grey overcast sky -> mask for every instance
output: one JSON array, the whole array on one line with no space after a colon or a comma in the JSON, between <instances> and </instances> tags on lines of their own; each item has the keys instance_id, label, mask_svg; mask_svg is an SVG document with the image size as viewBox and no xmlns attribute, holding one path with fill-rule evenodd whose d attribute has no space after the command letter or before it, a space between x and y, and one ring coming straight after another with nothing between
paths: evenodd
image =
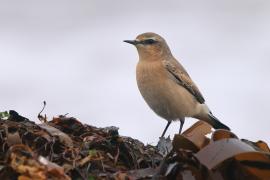
<instances>
[{"instance_id":1,"label":"grey overcast sky","mask_svg":"<svg viewBox=\"0 0 270 180\"><path fill-rule=\"evenodd\" d=\"M256 141L261 139L270 143L270 121L268 115L270 108L270 86L269 82L270 72L270 0L223 0L217 1L211 0L199 1L191 0L159 1L155 0L139 1L116 0L112 1L98 0L23 0L0 0L0 60L1 64L0 77L1 88L0 99L0 111L13 109L37 122L37 115L42 107L42 100L48 101L45 113L51 118L56 115L68 113L86 123L100 127L111 126L118 126L122 135L131 136L147 143L156 143L167 122L153 113L143 100L137 88L135 77L135 67L138 60L136 48L122 42L125 39L134 39L138 34L151 31L162 35L167 41L174 55L185 67L202 92L209 106L215 115L232 129L239 137ZM173 123L168 132L172 137L178 130L179 123ZM192 119L186 119L184 130L196 121Z\"/></svg>"}]
</instances>

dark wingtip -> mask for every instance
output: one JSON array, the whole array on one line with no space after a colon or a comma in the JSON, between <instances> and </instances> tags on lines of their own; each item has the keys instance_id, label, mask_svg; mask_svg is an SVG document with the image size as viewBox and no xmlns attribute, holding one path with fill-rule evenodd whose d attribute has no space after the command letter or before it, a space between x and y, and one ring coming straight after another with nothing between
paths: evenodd
<instances>
[{"instance_id":1,"label":"dark wingtip","mask_svg":"<svg viewBox=\"0 0 270 180\"><path fill-rule=\"evenodd\" d=\"M230 128L221 122L214 116L211 114L209 114L209 116L212 121L212 125L214 129L225 129L230 131Z\"/></svg>"}]
</instances>

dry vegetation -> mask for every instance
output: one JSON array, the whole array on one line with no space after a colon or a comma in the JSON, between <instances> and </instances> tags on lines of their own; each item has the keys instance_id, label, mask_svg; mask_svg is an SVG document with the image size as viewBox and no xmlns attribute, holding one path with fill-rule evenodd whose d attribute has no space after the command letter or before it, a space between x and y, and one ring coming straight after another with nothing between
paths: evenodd
<instances>
[{"instance_id":1,"label":"dry vegetation","mask_svg":"<svg viewBox=\"0 0 270 180\"><path fill-rule=\"evenodd\" d=\"M0 179L40 180L51 179L63 180L70 179L153 179L181 179L188 180L192 179L205 180L212 180L270 179L270 152L267 144L262 141L254 142L241 139L231 132L223 130L218 130L211 133L211 128L208 124L201 122L196 123L181 135L176 135L172 141L168 139L162 139L161 143L172 143L172 149L167 154L163 156L160 148L149 145L145 145L137 140L119 135L116 127L98 128L88 125L83 124L74 118L65 116L60 116L47 121L46 117L39 115L39 119L43 121L41 124L37 124L20 115L13 110L8 113L1 113L0 126ZM212 134L210 138L206 137L207 134Z\"/></svg>"}]
</instances>

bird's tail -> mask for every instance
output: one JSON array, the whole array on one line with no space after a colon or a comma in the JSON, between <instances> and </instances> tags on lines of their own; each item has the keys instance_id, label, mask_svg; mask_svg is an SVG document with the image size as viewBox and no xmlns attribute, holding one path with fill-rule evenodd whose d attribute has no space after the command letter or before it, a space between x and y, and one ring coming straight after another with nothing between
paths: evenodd
<instances>
[{"instance_id":1,"label":"bird's tail","mask_svg":"<svg viewBox=\"0 0 270 180\"><path fill-rule=\"evenodd\" d=\"M210 120L210 124L212 125L214 129L225 129L230 131L230 128L229 127L225 125L216 118L213 114L209 113L208 115Z\"/></svg>"}]
</instances>

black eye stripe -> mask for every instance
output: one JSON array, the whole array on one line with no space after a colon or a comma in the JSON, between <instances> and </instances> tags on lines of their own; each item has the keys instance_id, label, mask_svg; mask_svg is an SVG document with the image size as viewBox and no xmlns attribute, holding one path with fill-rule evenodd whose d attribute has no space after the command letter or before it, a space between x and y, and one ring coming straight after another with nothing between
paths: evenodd
<instances>
[{"instance_id":1,"label":"black eye stripe","mask_svg":"<svg viewBox=\"0 0 270 180\"><path fill-rule=\"evenodd\" d=\"M142 41L142 44L153 44L157 42L158 41L156 41L153 39L149 39Z\"/></svg>"}]
</instances>

